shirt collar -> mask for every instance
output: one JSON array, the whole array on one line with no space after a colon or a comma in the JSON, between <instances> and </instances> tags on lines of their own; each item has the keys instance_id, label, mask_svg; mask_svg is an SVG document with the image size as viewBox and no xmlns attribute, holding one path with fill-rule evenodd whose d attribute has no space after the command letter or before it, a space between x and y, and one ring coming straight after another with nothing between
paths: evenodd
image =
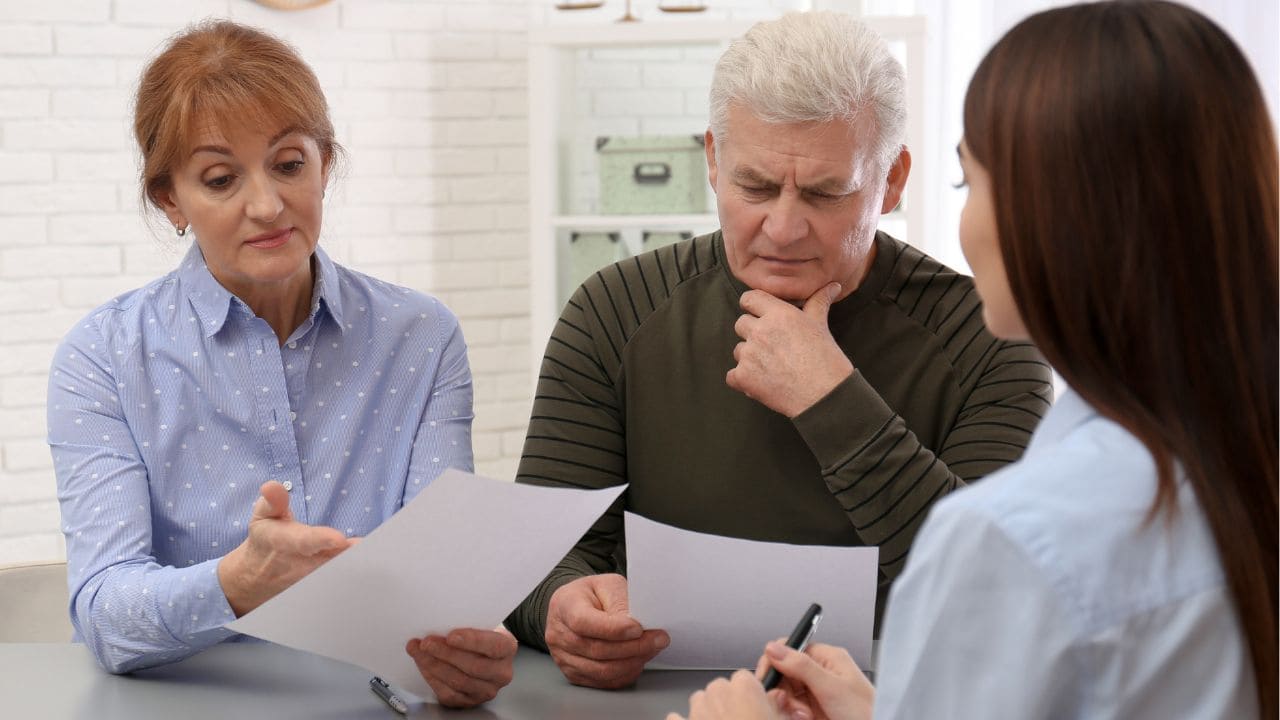
<instances>
[{"instance_id":1,"label":"shirt collar","mask_svg":"<svg viewBox=\"0 0 1280 720\"><path fill-rule=\"evenodd\" d=\"M193 241L178 270L178 276L186 298L193 308L204 332L206 338L213 336L223 327L229 314L233 295L214 278L208 269L202 253L197 243Z\"/></svg>"},{"instance_id":2,"label":"shirt collar","mask_svg":"<svg viewBox=\"0 0 1280 720\"><path fill-rule=\"evenodd\" d=\"M313 317L322 305L336 323L340 331L345 332L339 278L336 265L323 250L317 246L314 252L316 268L316 281L313 289L312 308Z\"/></svg>"},{"instance_id":3,"label":"shirt collar","mask_svg":"<svg viewBox=\"0 0 1280 720\"><path fill-rule=\"evenodd\" d=\"M1030 454L1055 445L1078 427L1100 415L1091 405L1069 387L1064 386L1038 426L1029 443L1026 453Z\"/></svg>"},{"instance_id":4,"label":"shirt collar","mask_svg":"<svg viewBox=\"0 0 1280 720\"><path fill-rule=\"evenodd\" d=\"M178 275L183 287L188 289L186 294L201 324L206 338L214 336L224 326L231 310L237 304L249 312L248 307L217 281L208 269L198 244L193 241L178 270ZM317 272L310 305L310 319L314 322L322 305L340 328L344 332L340 286L336 265L321 248L317 247L313 255Z\"/></svg>"}]
</instances>

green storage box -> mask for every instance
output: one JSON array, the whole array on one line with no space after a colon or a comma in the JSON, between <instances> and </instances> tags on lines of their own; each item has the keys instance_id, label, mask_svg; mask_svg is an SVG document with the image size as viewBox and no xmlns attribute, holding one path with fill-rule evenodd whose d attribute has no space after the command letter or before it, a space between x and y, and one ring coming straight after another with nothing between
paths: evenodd
<instances>
[{"instance_id":1,"label":"green storage box","mask_svg":"<svg viewBox=\"0 0 1280 720\"><path fill-rule=\"evenodd\" d=\"M704 138L700 135L679 135L675 136L599 137L596 143L599 162L600 184L600 213L605 214L698 214L707 212L707 171L704 148Z\"/></svg>"},{"instance_id":2,"label":"green storage box","mask_svg":"<svg viewBox=\"0 0 1280 720\"><path fill-rule=\"evenodd\" d=\"M562 306L581 283L601 268L626 258L629 254L620 232L616 231L597 232L582 232L574 230L568 233L567 242L567 252L564 256L558 291L558 301Z\"/></svg>"}]
</instances>

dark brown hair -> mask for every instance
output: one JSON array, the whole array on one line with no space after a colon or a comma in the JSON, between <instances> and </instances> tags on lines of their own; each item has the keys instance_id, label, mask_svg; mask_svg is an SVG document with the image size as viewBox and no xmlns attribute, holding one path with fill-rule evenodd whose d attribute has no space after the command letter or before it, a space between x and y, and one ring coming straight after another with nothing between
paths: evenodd
<instances>
[{"instance_id":1,"label":"dark brown hair","mask_svg":"<svg viewBox=\"0 0 1280 720\"><path fill-rule=\"evenodd\" d=\"M986 55L970 84L964 107L965 140L971 155L991 176L998 235L1012 293L1033 341L1079 395L1138 437L1155 457L1159 484L1148 521L1176 512L1177 472L1185 474L1208 520L1252 660L1262 717L1277 717L1277 549L1278 325L1277 232L1280 199L1274 131L1258 83L1243 53L1219 27L1193 10L1167 2L1134 1L1080 5L1042 12L1017 25Z\"/></svg>"},{"instance_id":2,"label":"dark brown hair","mask_svg":"<svg viewBox=\"0 0 1280 720\"><path fill-rule=\"evenodd\" d=\"M327 103L315 74L288 44L259 30L222 19L196 24L174 37L143 72L135 102L134 133L143 158L141 175L143 200L158 206L156 193L170 189L172 173L190 153L202 124L227 127L243 124L271 133L289 128L310 136L317 144L326 168L343 152L335 140Z\"/></svg>"}]
</instances>

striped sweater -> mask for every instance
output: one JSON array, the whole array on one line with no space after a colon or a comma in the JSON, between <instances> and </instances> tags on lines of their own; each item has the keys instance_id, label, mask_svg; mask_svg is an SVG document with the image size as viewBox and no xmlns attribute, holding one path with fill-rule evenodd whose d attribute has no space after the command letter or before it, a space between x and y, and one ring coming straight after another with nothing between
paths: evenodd
<instances>
[{"instance_id":1,"label":"striped sweater","mask_svg":"<svg viewBox=\"0 0 1280 720\"><path fill-rule=\"evenodd\" d=\"M987 332L971 280L881 232L871 269L859 288L830 308L829 329L856 371L815 405L791 420L729 388L723 379L733 363L739 296L748 289L729 271L719 231L609 265L584 282L566 305L546 348L517 482L590 489L630 482L629 489L507 620L512 631L525 643L542 647L549 596L564 583L587 574L624 571L623 510L694 531L755 540L804 544L880 546L881 604L930 506L940 497L1017 459L1051 400L1050 370L1031 345L998 341Z\"/></svg>"}]
</instances>

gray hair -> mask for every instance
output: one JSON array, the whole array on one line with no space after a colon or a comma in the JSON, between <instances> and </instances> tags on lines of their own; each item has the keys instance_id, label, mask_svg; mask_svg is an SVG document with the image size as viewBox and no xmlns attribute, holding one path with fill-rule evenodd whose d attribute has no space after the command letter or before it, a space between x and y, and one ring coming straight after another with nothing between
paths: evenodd
<instances>
[{"instance_id":1,"label":"gray hair","mask_svg":"<svg viewBox=\"0 0 1280 720\"><path fill-rule=\"evenodd\" d=\"M852 123L864 109L872 111L875 125L875 158L885 170L896 160L904 141L906 120L905 74L902 66L890 52L887 43L868 26L849 15L826 11L787 14L776 20L757 23L741 38L734 40L716 64L710 92L710 127L718 149L726 137L729 109L736 104L768 123L824 122L839 118Z\"/></svg>"}]
</instances>

